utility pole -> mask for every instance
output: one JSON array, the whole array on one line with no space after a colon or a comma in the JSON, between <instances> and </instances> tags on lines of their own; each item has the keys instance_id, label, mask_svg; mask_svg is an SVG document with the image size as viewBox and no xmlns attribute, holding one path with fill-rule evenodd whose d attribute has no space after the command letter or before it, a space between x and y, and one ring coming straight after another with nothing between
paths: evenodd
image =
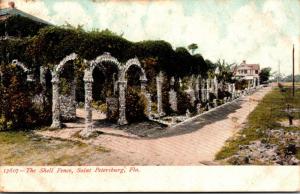
<instances>
[{"instance_id":1,"label":"utility pole","mask_svg":"<svg viewBox=\"0 0 300 194\"><path fill-rule=\"evenodd\" d=\"M293 89L292 87L293 93L293 98L295 95L295 80L294 75L295 77L294 73L295 75L294 61L294 44L293 44L292 59L293 66L292 75L292 79Z\"/></svg>"}]
</instances>

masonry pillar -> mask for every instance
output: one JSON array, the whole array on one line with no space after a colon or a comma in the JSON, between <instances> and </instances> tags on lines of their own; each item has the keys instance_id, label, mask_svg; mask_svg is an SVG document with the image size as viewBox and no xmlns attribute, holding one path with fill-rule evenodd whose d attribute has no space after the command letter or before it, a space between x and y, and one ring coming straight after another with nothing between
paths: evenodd
<instances>
[{"instance_id":1,"label":"masonry pillar","mask_svg":"<svg viewBox=\"0 0 300 194\"><path fill-rule=\"evenodd\" d=\"M176 112L177 110L177 94L175 90L174 89L175 79L173 76L170 81L170 85L169 98L169 103L171 107L172 110Z\"/></svg>"},{"instance_id":2,"label":"masonry pillar","mask_svg":"<svg viewBox=\"0 0 300 194\"><path fill-rule=\"evenodd\" d=\"M52 74L52 81L51 79L52 84L52 88L53 92L52 97L52 121L51 128L61 128L60 113L60 106L59 89L59 78L57 73L53 71Z\"/></svg>"},{"instance_id":3,"label":"masonry pillar","mask_svg":"<svg viewBox=\"0 0 300 194\"><path fill-rule=\"evenodd\" d=\"M46 85L46 77L45 75L46 71L44 67L42 66L40 66L40 77L39 75L40 80L39 80L42 87L42 93L41 91L42 95L43 105L43 109L45 109L46 103L46 88L47 90Z\"/></svg>"},{"instance_id":4,"label":"masonry pillar","mask_svg":"<svg viewBox=\"0 0 300 194\"><path fill-rule=\"evenodd\" d=\"M207 79L207 83L206 81L207 86L206 93L206 98L208 102L210 99L210 79Z\"/></svg>"},{"instance_id":5,"label":"masonry pillar","mask_svg":"<svg viewBox=\"0 0 300 194\"><path fill-rule=\"evenodd\" d=\"M211 108L209 101L206 105L207 109L208 110L212 109Z\"/></svg>"},{"instance_id":6,"label":"masonry pillar","mask_svg":"<svg viewBox=\"0 0 300 194\"><path fill-rule=\"evenodd\" d=\"M159 115L159 116L163 116L165 113L163 111L162 96L162 91L163 75L161 71L157 77L156 76L157 90L157 111Z\"/></svg>"},{"instance_id":7,"label":"masonry pillar","mask_svg":"<svg viewBox=\"0 0 300 194\"><path fill-rule=\"evenodd\" d=\"M205 80L202 79L201 84L201 101L204 102L206 101L206 93L205 84Z\"/></svg>"},{"instance_id":8,"label":"masonry pillar","mask_svg":"<svg viewBox=\"0 0 300 194\"><path fill-rule=\"evenodd\" d=\"M196 100L199 100L199 88L200 90L199 84L200 86L199 80L199 76L196 77L195 86L195 94Z\"/></svg>"},{"instance_id":9,"label":"masonry pillar","mask_svg":"<svg viewBox=\"0 0 300 194\"><path fill-rule=\"evenodd\" d=\"M228 92L232 94L232 84L228 83L227 82Z\"/></svg>"},{"instance_id":10,"label":"masonry pillar","mask_svg":"<svg viewBox=\"0 0 300 194\"><path fill-rule=\"evenodd\" d=\"M147 100L146 111L146 115L149 119L151 117L150 114L151 116L151 111L152 111L151 107L152 103L151 98L151 94L147 92L146 87L147 83L147 79L146 78L142 78L140 79L141 87L141 92L145 97Z\"/></svg>"},{"instance_id":11,"label":"masonry pillar","mask_svg":"<svg viewBox=\"0 0 300 194\"><path fill-rule=\"evenodd\" d=\"M46 85L45 72L45 68L42 66L40 66L40 84L44 87Z\"/></svg>"},{"instance_id":12,"label":"masonry pillar","mask_svg":"<svg viewBox=\"0 0 300 194\"><path fill-rule=\"evenodd\" d=\"M128 123L126 119L126 91L127 81L119 81L119 111L119 115L118 124L120 125L124 125Z\"/></svg>"},{"instance_id":13,"label":"masonry pillar","mask_svg":"<svg viewBox=\"0 0 300 194\"><path fill-rule=\"evenodd\" d=\"M92 73L90 70L86 70L84 76L85 95L85 113L86 111L85 118L85 128L82 132L81 135L87 137L91 134L93 130L92 117L92 110L91 106L92 98L92 88L93 80Z\"/></svg>"},{"instance_id":14,"label":"masonry pillar","mask_svg":"<svg viewBox=\"0 0 300 194\"><path fill-rule=\"evenodd\" d=\"M217 99L213 99L213 106L215 107L219 106L217 104Z\"/></svg>"},{"instance_id":15,"label":"masonry pillar","mask_svg":"<svg viewBox=\"0 0 300 194\"><path fill-rule=\"evenodd\" d=\"M214 80L214 92L217 99L218 99L218 81L216 76L215 75L213 82Z\"/></svg>"},{"instance_id":16,"label":"masonry pillar","mask_svg":"<svg viewBox=\"0 0 300 194\"><path fill-rule=\"evenodd\" d=\"M177 110L177 93L173 90L175 89L171 89L169 92L169 102L171 106L171 109L176 112Z\"/></svg>"},{"instance_id":17,"label":"masonry pillar","mask_svg":"<svg viewBox=\"0 0 300 194\"><path fill-rule=\"evenodd\" d=\"M233 94L234 99L236 97L236 93L235 84L233 84L232 86Z\"/></svg>"},{"instance_id":18,"label":"masonry pillar","mask_svg":"<svg viewBox=\"0 0 300 194\"><path fill-rule=\"evenodd\" d=\"M151 115L152 111L152 105L151 94L147 92L146 94L145 92L145 96L147 100L146 115L150 120L152 117Z\"/></svg>"},{"instance_id":19,"label":"masonry pillar","mask_svg":"<svg viewBox=\"0 0 300 194\"><path fill-rule=\"evenodd\" d=\"M196 107L197 110L197 114L201 114L202 112L201 107L202 109L201 104L202 103L198 103Z\"/></svg>"}]
</instances>

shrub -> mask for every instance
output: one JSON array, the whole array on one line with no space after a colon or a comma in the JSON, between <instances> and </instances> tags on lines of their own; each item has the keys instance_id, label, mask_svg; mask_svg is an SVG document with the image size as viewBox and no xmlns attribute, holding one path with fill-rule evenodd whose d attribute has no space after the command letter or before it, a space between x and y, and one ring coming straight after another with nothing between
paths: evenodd
<instances>
[{"instance_id":1,"label":"shrub","mask_svg":"<svg viewBox=\"0 0 300 194\"><path fill-rule=\"evenodd\" d=\"M69 81L65 78L60 78L60 94L63 95L69 95L71 92L71 86L70 81Z\"/></svg>"},{"instance_id":2,"label":"shrub","mask_svg":"<svg viewBox=\"0 0 300 194\"><path fill-rule=\"evenodd\" d=\"M210 98L209 98L211 102L215 99L216 99L216 97L214 93L209 93Z\"/></svg>"},{"instance_id":3,"label":"shrub","mask_svg":"<svg viewBox=\"0 0 300 194\"><path fill-rule=\"evenodd\" d=\"M223 91L219 90L218 94L218 98L221 99L223 99L225 97L231 97L231 93L227 91Z\"/></svg>"},{"instance_id":4,"label":"shrub","mask_svg":"<svg viewBox=\"0 0 300 194\"><path fill-rule=\"evenodd\" d=\"M151 109L153 113L157 113L157 103L153 102L151 106Z\"/></svg>"},{"instance_id":5,"label":"shrub","mask_svg":"<svg viewBox=\"0 0 300 194\"><path fill-rule=\"evenodd\" d=\"M243 90L247 88L248 86L248 84L246 80L240 80L236 82L236 90Z\"/></svg>"},{"instance_id":6,"label":"shrub","mask_svg":"<svg viewBox=\"0 0 300 194\"><path fill-rule=\"evenodd\" d=\"M106 113L107 111L107 104L105 103L103 103L99 105L98 108L102 113Z\"/></svg>"},{"instance_id":7,"label":"shrub","mask_svg":"<svg viewBox=\"0 0 300 194\"><path fill-rule=\"evenodd\" d=\"M0 67L3 74L2 82L0 88L1 92L0 101L1 121L0 125L2 130L21 129L29 128L34 127L40 124L46 124L50 119L51 111L47 109L35 108L35 107L32 101L34 94L39 92L39 83L30 83L26 81L26 75L16 67L12 65L8 65Z\"/></svg>"},{"instance_id":8,"label":"shrub","mask_svg":"<svg viewBox=\"0 0 300 194\"><path fill-rule=\"evenodd\" d=\"M170 80L169 81L168 77L164 77L165 79L163 80L162 89L162 100L163 110L167 115L168 113L168 115L173 113L174 112L171 108L171 106L169 102L169 98L170 84L169 86Z\"/></svg>"},{"instance_id":9,"label":"shrub","mask_svg":"<svg viewBox=\"0 0 300 194\"><path fill-rule=\"evenodd\" d=\"M100 101L92 101L91 105L93 108L102 112L105 113L107 112L107 108L106 103L104 103Z\"/></svg>"},{"instance_id":10,"label":"shrub","mask_svg":"<svg viewBox=\"0 0 300 194\"><path fill-rule=\"evenodd\" d=\"M131 87L129 87L127 88L126 97L126 116L127 120L129 123L146 120L146 113L145 115L146 108L146 104L147 102L145 98L139 91L139 89Z\"/></svg>"},{"instance_id":11,"label":"shrub","mask_svg":"<svg viewBox=\"0 0 300 194\"><path fill-rule=\"evenodd\" d=\"M181 114L185 114L187 109L189 109L190 112L192 112L194 108L190 101L190 99L188 95L188 94L183 91L179 90L178 92L177 90L177 105L178 113Z\"/></svg>"}]
</instances>

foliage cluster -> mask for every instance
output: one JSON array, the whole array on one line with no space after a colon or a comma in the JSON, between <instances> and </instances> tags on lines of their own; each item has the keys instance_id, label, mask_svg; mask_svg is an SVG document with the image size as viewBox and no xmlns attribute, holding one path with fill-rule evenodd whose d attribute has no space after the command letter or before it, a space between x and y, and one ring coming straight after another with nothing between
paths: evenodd
<instances>
[{"instance_id":1,"label":"foliage cluster","mask_svg":"<svg viewBox=\"0 0 300 194\"><path fill-rule=\"evenodd\" d=\"M16 58L30 65L37 66L41 65L50 67L56 64L66 56L74 52L84 59L90 60L108 51L112 56L116 57L119 61L124 62L131 58L137 56L145 69L150 70L150 68L156 72L163 71L168 75L177 76L181 77L194 74L202 74L204 77L209 67L200 54L191 55L186 48L180 47L174 50L170 43L160 40L153 40L137 42L132 42L107 30L86 32L80 28L66 27L59 27L49 26L41 29L36 36L21 39L17 39L1 40L0 50L1 48L0 60L6 63ZM142 62L152 60L151 67L144 67L150 63L143 63Z\"/></svg>"},{"instance_id":2,"label":"foliage cluster","mask_svg":"<svg viewBox=\"0 0 300 194\"><path fill-rule=\"evenodd\" d=\"M130 58L137 57L145 71L148 79L147 90L150 92L154 102L156 101L156 81L155 77L161 70L165 75L165 79L163 87L163 103L164 109L168 114L172 113L168 100L169 82L171 77L174 76L178 83L179 77L183 80L187 77L193 75L201 75L203 79L209 76L208 72L212 73L218 65L220 69L219 79L229 81L231 76L229 67L224 61L214 65L210 60L206 60L199 54L194 51L198 49L198 45L194 44L189 45L187 49L183 47L173 48L171 44L162 40L149 40L137 42L130 41L119 35L108 30L99 31L95 30L88 32L84 31L80 25L76 28L69 25L60 27L38 24L34 27L29 27L31 26L26 19L12 17L6 21L12 32L11 34L20 38L1 40L0 49L0 64L4 67L14 59L22 61L26 66L30 68L38 79L39 67L42 66L52 69L54 65L58 64L64 57L72 53L77 53L80 59L74 62L75 68L70 65L65 66L64 70L61 74L61 94L67 94L71 92L70 83L76 78L76 99L79 103L84 101L84 87L83 78L84 66L82 62L83 59L89 60L94 59L105 52L109 52L112 56L116 58L123 64ZM106 69L95 69L93 76L94 80L93 87L93 99L99 101L103 104L106 97L114 96L113 91L113 75L116 71L115 67L111 65L105 65ZM139 90L133 91L130 86L126 96L128 120L134 121L144 118L144 114L141 113L145 106L141 101L141 97L138 93ZM178 113L185 113L186 109L192 110L194 106L190 104L187 94L179 90L178 93ZM130 69L127 74L128 78L128 84L135 88L139 86L139 70L135 69ZM137 109L129 105L139 105ZM20 23L17 28L14 23ZM141 118L135 116L140 114ZM49 93L48 98L52 97ZM191 55L188 49L192 52Z\"/></svg>"},{"instance_id":3,"label":"foliage cluster","mask_svg":"<svg viewBox=\"0 0 300 194\"><path fill-rule=\"evenodd\" d=\"M0 89L0 121L0 129L3 130L22 129L26 129L40 125L46 124L50 121L51 111L50 106L44 103L42 108L34 105L32 100L35 94L40 92L40 85L34 85L30 82L26 82L26 76L23 71L19 70L17 66L11 65L1 66L1 71L5 72L1 78Z\"/></svg>"},{"instance_id":4,"label":"foliage cluster","mask_svg":"<svg viewBox=\"0 0 300 194\"><path fill-rule=\"evenodd\" d=\"M261 69L261 71L259 75L260 78L260 82L263 83L267 82L269 79L271 75L271 69L272 68L269 67Z\"/></svg>"},{"instance_id":5,"label":"foliage cluster","mask_svg":"<svg viewBox=\"0 0 300 194\"><path fill-rule=\"evenodd\" d=\"M140 93L137 91L140 91L136 88L132 87L128 87L127 91L126 92L126 116L127 120L129 123L141 121L146 119L146 111L147 101L145 97Z\"/></svg>"}]
</instances>

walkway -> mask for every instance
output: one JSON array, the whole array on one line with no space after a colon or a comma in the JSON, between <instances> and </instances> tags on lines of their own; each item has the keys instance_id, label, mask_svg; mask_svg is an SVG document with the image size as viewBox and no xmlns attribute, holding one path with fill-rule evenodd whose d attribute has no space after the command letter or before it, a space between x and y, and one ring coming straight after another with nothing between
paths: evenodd
<instances>
[{"instance_id":1,"label":"walkway","mask_svg":"<svg viewBox=\"0 0 300 194\"><path fill-rule=\"evenodd\" d=\"M102 146L112 151L101 156L95 156L95 163L102 165L204 165L209 165L217 164L213 161L215 155L222 147L227 139L233 136L238 130L242 128L248 115L255 108L258 103L271 89L269 86L251 95L227 104L216 109L199 116L193 120L182 124L172 128L167 129L163 137L147 139L137 137L133 135L126 135L126 133L119 130L119 134L112 133L108 134L104 133L85 142ZM68 138L77 131L81 130L82 124L74 128L68 128L57 131L48 131L40 132L44 135ZM106 129L108 132L110 129Z\"/></svg>"}]
</instances>

